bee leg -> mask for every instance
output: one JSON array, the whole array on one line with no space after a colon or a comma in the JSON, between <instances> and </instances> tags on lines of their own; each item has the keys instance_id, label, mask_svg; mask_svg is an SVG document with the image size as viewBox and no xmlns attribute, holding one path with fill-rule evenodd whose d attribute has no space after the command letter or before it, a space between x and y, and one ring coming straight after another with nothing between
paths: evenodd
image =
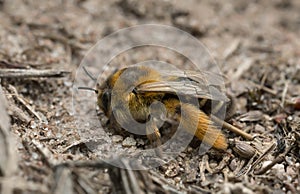
<instances>
[{"instance_id":1,"label":"bee leg","mask_svg":"<svg viewBox=\"0 0 300 194\"><path fill-rule=\"evenodd\" d=\"M155 149L156 154L161 158L162 158L162 151L160 147L158 146L162 145L161 140L161 135L158 128L157 127L156 123L155 118L151 117L148 122L147 121L146 128L147 137L150 141L152 145L153 144L156 145L157 149Z\"/></svg>"}]
</instances>

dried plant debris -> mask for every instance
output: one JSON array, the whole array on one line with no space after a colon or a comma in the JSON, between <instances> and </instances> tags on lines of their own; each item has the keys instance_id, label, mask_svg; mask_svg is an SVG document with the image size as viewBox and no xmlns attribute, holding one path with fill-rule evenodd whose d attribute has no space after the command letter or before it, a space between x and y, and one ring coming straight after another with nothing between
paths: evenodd
<instances>
[{"instance_id":1,"label":"dried plant debris","mask_svg":"<svg viewBox=\"0 0 300 194\"><path fill-rule=\"evenodd\" d=\"M6 171L8 169L8 165L9 165L11 151L10 150L10 140L11 140L9 136L10 121L7 112L7 106L3 92L2 87L0 87L0 113L1 117L0 132L0 144L1 142L0 148L0 152L1 156L0 161L0 176L3 176L7 174Z\"/></svg>"},{"instance_id":2,"label":"dried plant debris","mask_svg":"<svg viewBox=\"0 0 300 194\"><path fill-rule=\"evenodd\" d=\"M256 1L250 2L228 0L224 1L194 0L186 1L122 0L105 1L89 0L63 1L59 0L47 1L0 1L0 156L0 193L125 193L250 193L300 193L300 187L300 60L299 17L300 3L296 0ZM192 34L196 41L200 40L207 47L223 73L227 91L236 100L236 110L230 119L225 122L212 118L215 122L225 126L223 131L228 139L229 147L223 152L212 149L204 153L199 140L194 139L187 148L168 163L160 159L161 166L150 170L135 171L119 168L99 160L99 155L112 156L110 161L127 168L133 165L143 168L143 164L118 158L104 142L112 142L114 148L135 153L151 147L151 143L145 138L129 134L117 134L107 129L103 130L108 136L96 135L102 129L85 126L88 136L84 137L78 129L72 108L72 87L77 68L88 51L98 40L111 33L123 28L146 23L170 25ZM108 68L121 67L149 60L158 60L181 66L187 66L192 62L180 54L165 48L154 48L142 47L129 50L112 59ZM170 127L162 132L163 141L167 140L174 129ZM92 152L91 146L95 146L100 152ZM87 68L95 78L93 68Z\"/></svg>"},{"instance_id":3,"label":"dried plant debris","mask_svg":"<svg viewBox=\"0 0 300 194\"><path fill-rule=\"evenodd\" d=\"M4 193L6 192L8 193L12 193L14 185L13 184L9 179L13 174L17 168L17 156L15 150L15 140L10 133L10 119L7 112L7 102L1 86L0 87L0 156L1 154L0 161L0 178L5 181L1 182L0 183L0 191Z\"/></svg>"},{"instance_id":4,"label":"dried plant debris","mask_svg":"<svg viewBox=\"0 0 300 194\"><path fill-rule=\"evenodd\" d=\"M40 77L63 77L70 72L59 70L43 70L25 69L0 69L0 78L21 78Z\"/></svg>"}]
</instances>

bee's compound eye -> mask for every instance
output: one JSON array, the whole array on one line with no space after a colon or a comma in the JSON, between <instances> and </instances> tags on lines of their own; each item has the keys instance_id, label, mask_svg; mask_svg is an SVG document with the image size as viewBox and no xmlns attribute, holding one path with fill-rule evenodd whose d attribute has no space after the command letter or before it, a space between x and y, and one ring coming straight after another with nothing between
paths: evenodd
<instances>
[{"instance_id":1,"label":"bee's compound eye","mask_svg":"<svg viewBox=\"0 0 300 194\"><path fill-rule=\"evenodd\" d=\"M101 98L102 103L103 107L105 110L104 109L105 113L108 109L110 98L110 92L108 91L104 91Z\"/></svg>"}]
</instances>

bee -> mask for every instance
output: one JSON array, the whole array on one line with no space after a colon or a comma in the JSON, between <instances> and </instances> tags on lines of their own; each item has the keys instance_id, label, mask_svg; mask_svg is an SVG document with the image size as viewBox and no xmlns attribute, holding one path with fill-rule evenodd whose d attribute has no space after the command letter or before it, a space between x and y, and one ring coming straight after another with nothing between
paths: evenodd
<instances>
[{"instance_id":1,"label":"bee","mask_svg":"<svg viewBox=\"0 0 300 194\"><path fill-rule=\"evenodd\" d=\"M97 103L108 119L110 124L117 128L121 127L132 122L131 118L138 123L147 123L146 127L137 129L146 131L147 138L152 142L159 142L161 137L159 124L161 112L165 111L168 119L176 123L180 122L186 131L194 134L198 139L215 148L221 150L226 150L228 146L226 136L217 128L216 123L210 119L210 115L218 115L218 113L224 111L227 107L226 116L230 115L233 110L232 102L228 96L224 94L218 84L224 79L221 75L205 72L188 71L170 70L171 71L157 70L148 66L131 66L117 70L102 84L97 86L96 92L97 94ZM164 106L152 106L158 103ZM195 126L197 130L192 130Z\"/></svg>"}]
</instances>

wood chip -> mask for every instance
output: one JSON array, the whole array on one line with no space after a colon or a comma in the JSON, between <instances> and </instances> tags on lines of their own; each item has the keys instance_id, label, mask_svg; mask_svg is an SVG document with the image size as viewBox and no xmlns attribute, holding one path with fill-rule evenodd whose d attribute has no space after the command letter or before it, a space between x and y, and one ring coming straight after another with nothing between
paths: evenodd
<instances>
[{"instance_id":1,"label":"wood chip","mask_svg":"<svg viewBox=\"0 0 300 194\"><path fill-rule=\"evenodd\" d=\"M239 121L246 122L251 122L258 121L262 120L264 116L262 112L257 110L253 111L250 111L242 115L237 118Z\"/></svg>"}]
</instances>

